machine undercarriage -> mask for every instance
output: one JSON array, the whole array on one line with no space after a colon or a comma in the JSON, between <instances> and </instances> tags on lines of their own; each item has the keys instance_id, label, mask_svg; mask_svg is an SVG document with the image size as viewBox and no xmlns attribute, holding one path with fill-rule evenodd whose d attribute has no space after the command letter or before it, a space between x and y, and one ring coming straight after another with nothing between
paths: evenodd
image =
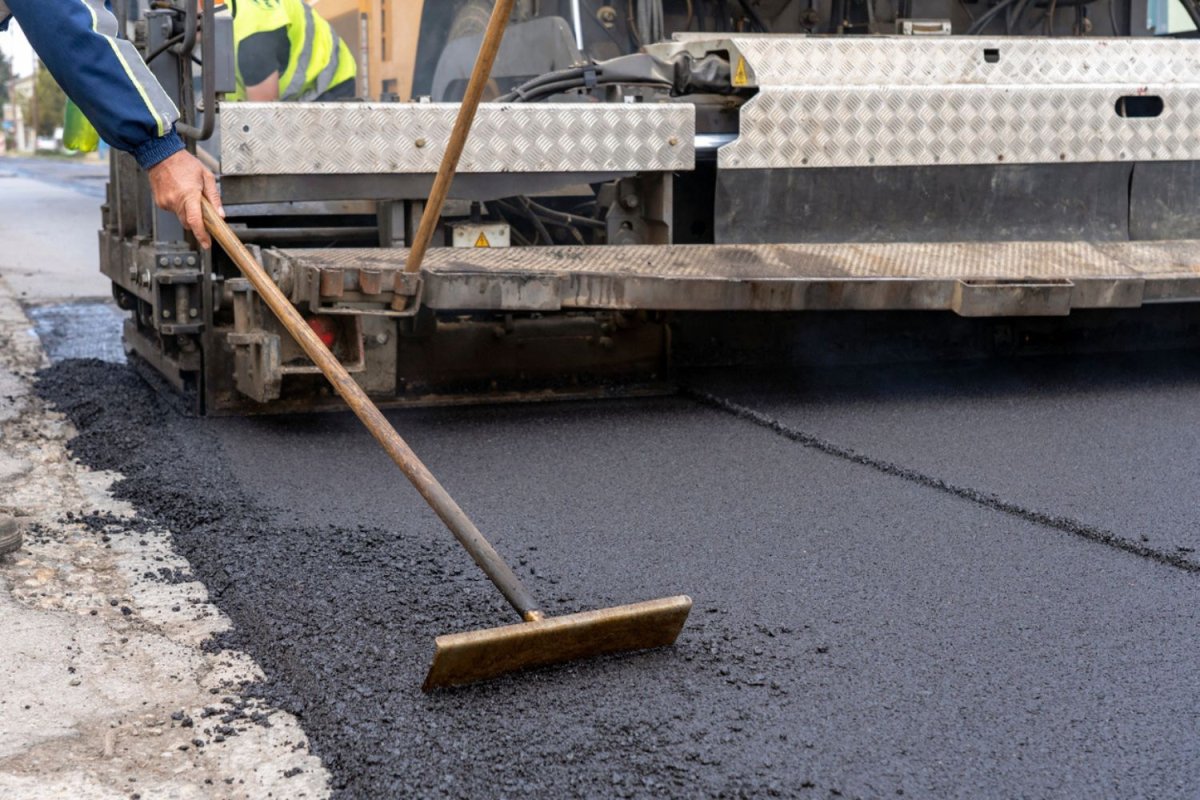
<instances>
[{"instance_id":1,"label":"machine undercarriage","mask_svg":"<svg viewBox=\"0 0 1200 800\"><path fill-rule=\"evenodd\" d=\"M695 29L705 23L665 14L662 28L692 29L638 49L624 45L606 61L585 60L572 14L531 14L517 30L517 42L542 31L545 53L566 52L570 63L542 76L502 56L496 102L482 106L445 213L439 243L416 275L405 272L407 253L454 120L456 104L424 101L309 104L219 102L234 74L228 31L209 8L196 51L205 65L195 75L181 44L151 63L188 113L184 129L219 170L228 217L278 284L371 396L383 403L444 403L590 397L669 390L675 360L744 362L756 344L777 338L765 326L811 330L810 319L832 320L828 342L806 337L814 362L844 347L849 328L896 331L966 319L999 352L1083 327L1093 311L1128 336L1127 314L1152 304L1179 303L1178 330L1194 333L1189 304L1200 298L1200 169L1200 48L1183 38L999 35L1013 24L998 12L977 36L941 35L976 25L994 6L971 4L977 21L872 13L871 32L890 28L894 35L812 35L802 3L749 3L743 19L772 33ZM174 218L153 209L145 180L129 158L115 157L101 240L101 264L125 310L127 347L210 413L261 413L334 407L321 377L231 264L186 242ZM138 24L140 45L152 52L197 21L182 8L150 10ZM444 45L439 98L453 90L456 60L476 42L467 35ZM621 44L642 19L630 5L632 28L615 25L607 45ZM1112 29L1127 34L1134 9L1121 5ZM862 33L852 6L842 33ZM838 19L828 3L812 13Z\"/></svg>"}]
</instances>

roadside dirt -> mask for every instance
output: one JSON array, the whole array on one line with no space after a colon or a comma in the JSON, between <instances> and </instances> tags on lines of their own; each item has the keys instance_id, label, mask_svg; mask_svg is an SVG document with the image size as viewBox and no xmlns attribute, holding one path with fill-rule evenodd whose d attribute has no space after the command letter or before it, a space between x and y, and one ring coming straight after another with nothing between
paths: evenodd
<instances>
[{"instance_id":1,"label":"roadside dirt","mask_svg":"<svg viewBox=\"0 0 1200 800\"><path fill-rule=\"evenodd\" d=\"M239 687L261 678L261 671L243 652L200 646L230 626L172 547L170 533L139 518L132 507L109 493L117 474L82 466L68 455L67 444L77 434L74 425L30 392L35 372L45 359L29 324L0 281L0 513L16 514L28 529L24 548L0 562L0 796L9 799L62 797L113 798L209 798L324 797L328 778L294 719L263 702L244 698ZM90 391L102 395L107 388L98 383Z\"/></svg>"}]
</instances>

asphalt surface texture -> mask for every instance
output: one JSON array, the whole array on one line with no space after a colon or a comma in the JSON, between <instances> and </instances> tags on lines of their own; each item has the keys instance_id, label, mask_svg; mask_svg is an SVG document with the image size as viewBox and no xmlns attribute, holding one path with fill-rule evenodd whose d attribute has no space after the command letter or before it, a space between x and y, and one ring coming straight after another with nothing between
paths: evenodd
<instances>
[{"instance_id":1,"label":"asphalt surface texture","mask_svg":"<svg viewBox=\"0 0 1200 800\"><path fill-rule=\"evenodd\" d=\"M0 158L0 230L0 275L20 302L31 306L74 299L111 298L111 283L100 273L97 231L101 223L100 206L104 201L108 168L105 164L53 158L19 158L6 156Z\"/></svg>"},{"instance_id":2,"label":"asphalt surface texture","mask_svg":"<svg viewBox=\"0 0 1200 800\"><path fill-rule=\"evenodd\" d=\"M228 642L254 655L268 675L253 691L296 713L335 777L337 797L432 796L1194 797L1200 781L1198 577L1185 563L1137 552L1069 528L1022 514L1024 498L956 494L917 471L945 445L920 426L964 414L975 420L960 461L936 460L942 476L968 487L990 463L995 486L1035 465L1054 478L1063 506L1103 494L1117 467L1098 463L1094 436L1080 436L1071 468L1057 471L1015 441L1002 412L1017 397L983 388L955 395L953 366L914 367L892 386L907 414L867 421L892 405L877 384L856 391L841 372L788 396L777 385L709 375L695 398L394 413L390 417L555 614L689 592L697 601L692 619L675 649L577 664L428 696L418 690L437 635L511 622L512 614L353 418L345 415L242 419L183 418L127 366L69 359L43 373L40 389L80 426L73 452L91 466L122 472L119 494L176 532L176 543L235 625ZM1152 366L1111 358L991 366L993 382L1031 371L1062 376L1048 389L1023 380L1021 396L1034 408L1076 402L1082 415L1131 393L1177 392L1196 382L1193 354L1167 354ZM1171 477L1176 493L1195 488L1186 447L1155 448L1184 419L1152 421L1127 413L1102 424L1116 462ZM1174 542L1187 497L1166 503L1143 497L1137 529ZM737 401L764 416L757 420L711 404L722 379L739 385ZM799 439L788 432L811 419L823 438ZM956 380L977 386L980 366L967 364ZM860 457L872 451L902 469L892 472ZM873 449L872 426L897 431ZM838 433L856 452L829 449ZM863 406L837 423L831 410Z\"/></svg>"},{"instance_id":3,"label":"asphalt surface texture","mask_svg":"<svg viewBox=\"0 0 1200 800\"><path fill-rule=\"evenodd\" d=\"M0 177L22 177L59 187L90 197L102 200L106 197L106 183L109 176L109 166L105 163L88 161L78 158L54 157L31 157L5 156L0 161ZM97 225L100 220L97 212Z\"/></svg>"},{"instance_id":4,"label":"asphalt surface texture","mask_svg":"<svg viewBox=\"0 0 1200 800\"><path fill-rule=\"evenodd\" d=\"M513 622L512 613L353 417L339 414L232 419L186 418L130 365L76 357L74 339L112 340L112 315L44 310L53 365L40 376L39 390L79 427L72 453L87 465L123 474L115 490L139 509L144 525L163 524L233 625L225 642L254 656L267 677L246 690L294 712L333 776L336 797L1000 797L1195 798L1200 784L1200 585L1195 548L1197 355L1189 352L817 370L697 373L679 397L632 401L394 412L388 415L555 615L685 592L697 601L693 616L673 649L573 664L428 696L419 691L437 635Z\"/></svg>"}]
</instances>

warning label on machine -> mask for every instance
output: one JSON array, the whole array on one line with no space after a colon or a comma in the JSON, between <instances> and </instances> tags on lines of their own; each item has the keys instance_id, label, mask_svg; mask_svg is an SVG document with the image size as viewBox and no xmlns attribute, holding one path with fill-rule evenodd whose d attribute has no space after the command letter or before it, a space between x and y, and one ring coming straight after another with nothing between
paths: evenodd
<instances>
[{"instance_id":1,"label":"warning label on machine","mask_svg":"<svg viewBox=\"0 0 1200 800\"><path fill-rule=\"evenodd\" d=\"M452 241L453 247L470 249L475 248L492 249L509 247L511 242L511 233L508 224L504 223L472 222L451 223Z\"/></svg>"},{"instance_id":2,"label":"warning label on machine","mask_svg":"<svg viewBox=\"0 0 1200 800\"><path fill-rule=\"evenodd\" d=\"M749 79L746 61L744 57L739 57L732 81L733 86L742 87L749 85Z\"/></svg>"}]
</instances>

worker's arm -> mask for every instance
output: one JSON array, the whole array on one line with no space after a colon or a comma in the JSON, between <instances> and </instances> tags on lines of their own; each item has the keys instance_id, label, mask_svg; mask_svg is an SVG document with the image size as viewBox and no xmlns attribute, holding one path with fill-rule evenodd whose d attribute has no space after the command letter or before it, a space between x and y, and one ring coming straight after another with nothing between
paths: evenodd
<instances>
[{"instance_id":1,"label":"worker's arm","mask_svg":"<svg viewBox=\"0 0 1200 800\"><path fill-rule=\"evenodd\" d=\"M279 100L281 96L280 77L287 69L290 58L290 43L286 26L274 30L256 32L240 40L237 49L238 71L243 83L247 100L257 102L271 102Z\"/></svg>"},{"instance_id":2,"label":"worker's arm","mask_svg":"<svg viewBox=\"0 0 1200 800\"><path fill-rule=\"evenodd\" d=\"M4 0L37 54L65 92L112 147L131 153L149 174L157 205L176 214L206 249L211 243L200 216L200 195L205 194L220 209L214 176L184 149L183 141L173 129L179 112L130 42L117 37L118 24L104 0Z\"/></svg>"},{"instance_id":3,"label":"worker's arm","mask_svg":"<svg viewBox=\"0 0 1200 800\"><path fill-rule=\"evenodd\" d=\"M278 100L280 96L280 76L279 72L273 72L267 79L257 84L246 86L246 99L253 102L270 102Z\"/></svg>"}]
</instances>

